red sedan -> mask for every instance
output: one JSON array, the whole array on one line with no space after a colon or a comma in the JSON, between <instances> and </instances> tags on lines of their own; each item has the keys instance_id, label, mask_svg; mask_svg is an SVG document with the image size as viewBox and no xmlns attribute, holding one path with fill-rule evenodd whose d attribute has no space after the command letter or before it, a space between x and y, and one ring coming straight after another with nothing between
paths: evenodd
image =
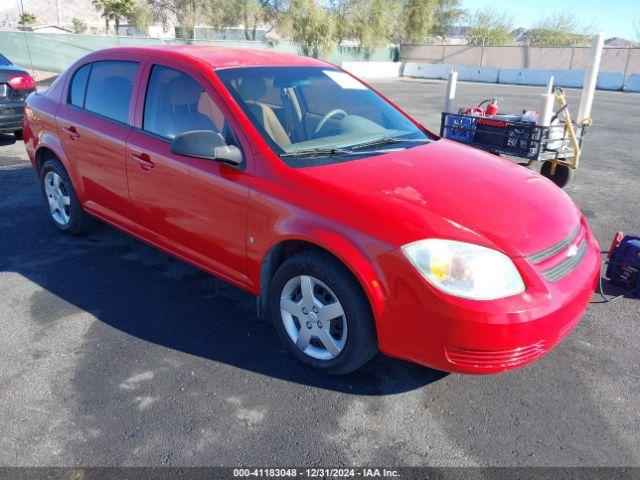
<instances>
[{"instance_id":1,"label":"red sedan","mask_svg":"<svg viewBox=\"0 0 640 480\"><path fill-rule=\"evenodd\" d=\"M270 317L283 342L297 359L326 373L348 373L362 366L378 352L442 370L470 373L500 372L525 365L550 351L580 320L599 277L599 248L578 208L563 191L542 176L493 155L438 138L369 86L333 65L314 59L271 52L187 46L170 47L114 48L93 53L76 62L44 93L35 93L28 98L24 128L25 146L37 172L54 226L65 234L88 232L97 218L258 296L258 314Z\"/></svg>"}]
</instances>

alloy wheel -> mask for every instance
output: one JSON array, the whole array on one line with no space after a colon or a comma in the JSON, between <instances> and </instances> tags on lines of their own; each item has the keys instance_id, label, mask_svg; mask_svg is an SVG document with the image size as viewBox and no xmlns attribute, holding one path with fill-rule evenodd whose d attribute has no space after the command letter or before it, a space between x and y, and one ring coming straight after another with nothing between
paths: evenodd
<instances>
[{"instance_id":1,"label":"alloy wheel","mask_svg":"<svg viewBox=\"0 0 640 480\"><path fill-rule=\"evenodd\" d=\"M310 275L300 275L292 278L286 283L281 293L280 306L281 317L286 331L292 341L300 351L309 356L321 360L330 360L336 358L344 349L347 337L347 323L344 310L336 294L322 281Z\"/></svg>"},{"instance_id":2,"label":"alloy wheel","mask_svg":"<svg viewBox=\"0 0 640 480\"><path fill-rule=\"evenodd\" d=\"M52 218L58 225L63 226L68 225L71 219L70 207L71 199L67 189L61 176L54 171L48 171L44 178L44 187Z\"/></svg>"}]
</instances>

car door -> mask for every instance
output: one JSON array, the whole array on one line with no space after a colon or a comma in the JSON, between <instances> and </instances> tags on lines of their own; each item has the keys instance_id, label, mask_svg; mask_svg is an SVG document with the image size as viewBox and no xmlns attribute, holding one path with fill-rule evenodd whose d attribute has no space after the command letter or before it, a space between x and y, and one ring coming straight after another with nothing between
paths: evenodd
<instances>
[{"instance_id":1,"label":"car door","mask_svg":"<svg viewBox=\"0 0 640 480\"><path fill-rule=\"evenodd\" d=\"M137 106L136 124L127 141L126 161L130 199L135 220L145 236L161 246L232 282L242 285L246 284L247 201L250 178L246 171L249 150L245 140L240 141L222 108L223 104L209 83L198 71L180 63L157 59L146 66ZM245 160L241 166L230 166L216 161L173 154L170 150L172 140L182 133L194 130L213 130L223 135L229 144L236 144L244 153Z\"/></svg>"},{"instance_id":2,"label":"car door","mask_svg":"<svg viewBox=\"0 0 640 480\"><path fill-rule=\"evenodd\" d=\"M96 61L79 67L74 73L69 83L67 98L57 112L57 126L64 150L71 160L82 185L78 185L86 208L110 219L125 221L128 204L128 193L125 160L125 142L130 131L133 118L133 93L137 83L140 64L136 61L120 59L110 60Z\"/></svg>"}]
</instances>

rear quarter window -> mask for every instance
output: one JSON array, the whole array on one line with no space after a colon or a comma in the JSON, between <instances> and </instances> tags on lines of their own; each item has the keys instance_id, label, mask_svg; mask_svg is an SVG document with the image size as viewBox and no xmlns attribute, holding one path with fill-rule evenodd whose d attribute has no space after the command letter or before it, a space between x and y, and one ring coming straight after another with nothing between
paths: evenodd
<instances>
[{"instance_id":1,"label":"rear quarter window","mask_svg":"<svg viewBox=\"0 0 640 480\"><path fill-rule=\"evenodd\" d=\"M139 67L138 62L124 61L101 61L93 63L87 84L84 106L85 109L103 116L123 123L127 122L133 87Z\"/></svg>"},{"instance_id":2,"label":"rear quarter window","mask_svg":"<svg viewBox=\"0 0 640 480\"><path fill-rule=\"evenodd\" d=\"M83 108L86 88L90 70L91 68L91 64L87 64L77 70L74 75L70 85L68 101L71 104L78 107Z\"/></svg>"}]
</instances>

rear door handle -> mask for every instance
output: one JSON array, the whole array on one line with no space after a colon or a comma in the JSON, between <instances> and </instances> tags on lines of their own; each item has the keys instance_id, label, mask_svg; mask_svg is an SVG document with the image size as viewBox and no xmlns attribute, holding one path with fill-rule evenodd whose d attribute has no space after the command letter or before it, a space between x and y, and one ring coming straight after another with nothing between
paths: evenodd
<instances>
[{"instance_id":1,"label":"rear door handle","mask_svg":"<svg viewBox=\"0 0 640 480\"><path fill-rule=\"evenodd\" d=\"M131 159L139 164L142 169L148 171L156 165L151 160L148 154L144 153L138 154L131 154Z\"/></svg>"},{"instance_id":2,"label":"rear door handle","mask_svg":"<svg viewBox=\"0 0 640 480\"><path fill-rule=\"evenodd\" d=\"M72 126L63 127L63 131L69 136L71 140L75 140L79 138L80 136L76 128L77 127L70 125Z\"/></svg>"}]
</instances>

